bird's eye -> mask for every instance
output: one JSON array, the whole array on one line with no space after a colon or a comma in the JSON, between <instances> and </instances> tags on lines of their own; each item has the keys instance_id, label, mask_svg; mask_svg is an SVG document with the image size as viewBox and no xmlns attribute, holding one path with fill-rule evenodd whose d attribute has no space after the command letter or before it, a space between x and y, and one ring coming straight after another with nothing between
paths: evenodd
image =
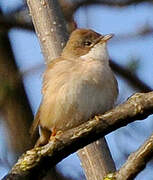
<instances>
[{"instance_id":1,"label":"bird's eye","mask_svg":"<svg viewBox=\"0 0 153 180\"><path fill-rule=\"evenodd\" d=\"M84 44L85 46L89 46L93 43L90 41L85 41Z\"/></svg>"}]
</instances>

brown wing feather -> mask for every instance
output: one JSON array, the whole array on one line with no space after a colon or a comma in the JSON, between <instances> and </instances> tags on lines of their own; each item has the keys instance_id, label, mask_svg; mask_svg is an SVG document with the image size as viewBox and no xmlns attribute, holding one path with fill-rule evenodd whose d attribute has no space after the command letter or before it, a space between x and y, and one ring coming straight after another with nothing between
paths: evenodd
<instances>
[{"instance_id":1,"label":"brown wing feather","mask_svg":"<svg viewBox=\"0 0 153 180\"><path fill-rule=\"evenodd\" d=\"M29 130L31 137L33 137L39 124L40 120L39 116L40 112L40 106L42 105L40 105L38 110L36 114L33 122L30 128L30 132Z\"/></svg>"},{"instance_id":2,"label":"brown wing feather","mask_svg":"<svg viewBox=\"0 0 153 180\"><path fill-rule=\"evenodd\" d=\"M57 63L62 60L60 56L59 58L52 60L51 63L48 64L46 69L44 73L43 84L42 92L43 96L45 92L47 88L48 77L49 79L48 74L50 73L47 73L49 70L53 68L56 64ZM31 137L33 137L36 131L38 126L40 123L40 110L42 103L41 103L37 112L35 116L34 120L32 124L29 132L30 132Z\"/></svg>"},{"instance_id":3,"label":"brown wing feather","mask_svg":"<svg viewBox=\"0 0 153 180\"><path fill-rule=\"evenodd\" d=\"M42 92L43 96L46 90L48 85L48 81L50 77L50 75L49 71L54 68L55 65L59 62L63 60L64 59L60 57L56 59L54 59L50 62L52 63L47 64L47 67L44 73L43 78L43 83Z\"/></svg>"}]
</instances>

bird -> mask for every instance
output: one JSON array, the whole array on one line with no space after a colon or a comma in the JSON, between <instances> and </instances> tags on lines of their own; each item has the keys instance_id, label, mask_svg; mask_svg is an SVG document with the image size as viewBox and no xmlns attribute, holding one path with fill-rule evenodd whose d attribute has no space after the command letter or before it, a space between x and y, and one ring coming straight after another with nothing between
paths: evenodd
<instances>
[{"instance_id":1,"label":"bird","mask_svg":"<svg viewBox=\"0 0 153 180\"><path fill-rule=\"evenodd\" d=\"M90 29L80 29L73 30L68 40L59 57L53 60L48 64L46 69L44 73L43 81L42 94L42 100L35 118L31 128L31 134L33 134L39 126L39 132L40 136L36 143L36 147L44 145L48 143L51 137L55 136L59 132L63 133L68 130L72 128L76 127L85 122L96 115L101 114L109 110L113 107L115 102L118 95L118 84L116 79L109 65L109 56L107 48L107 43L113 36L113 34L102 35Z\"/></svg>"}]
</instances>

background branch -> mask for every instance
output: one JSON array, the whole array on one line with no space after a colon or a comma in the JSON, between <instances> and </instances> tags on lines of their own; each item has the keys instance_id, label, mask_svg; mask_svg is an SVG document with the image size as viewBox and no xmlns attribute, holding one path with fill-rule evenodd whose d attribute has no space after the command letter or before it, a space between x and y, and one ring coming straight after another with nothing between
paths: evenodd
<instances>
[{"instance_id":1,"label":"background branch","mask_svg":"<svg viewBox=\"0 0 153 180\"><path fill-rule=\"evenodd\" d=\"M35 142L29 141L30 136L31 135L26 132L28 132L32 122L33 118L33 116L30 105L25 92L22 80L20 77L19 73L14 57L11 47L7 32L0 32L0 110L1 114L4 118L4 123L6 128L9 135L8 138L8 142L9 148L13 150L14 157L16 157L23 153L27 149L31 148L34 143Z\"/></svg>"},{"instance_id":2,"label":"background branch","mask_svg":"<svg viewBox=\"0 0 153 180\"><path fill-rule=\"evenodd\" d=\"M0 31L7 31L12 28L20 28L32 31L34 30L33 25L30 23L29 23L22 19L23 20L18 20L15 18L14 18L13 14L12 16L8 16L8 17L0 15L0 25L1 27Z\"/></svg>"},{"instance_id":3,"label":"background branch","mask_svg":"<svg viewBox=\"0 0 153 180\"><path fill-rule=\"evenodd\" d=\"M101 138L101 139L94 142L86 146L78 151L79 156L84 172L85 170L85 175L87 180L100 180L104 178L108 173L113 172L116 170L114 161L112 159L111 153L109 149L105 138Z\"/></svg>"},{"instance_id":4,"label":"background branch","mask_svg":"<svg viewBox=\"0 0 153 180\"><path fill-rule=\"evenodd\" d=\"M125 78L133 88L138 89L142 92L147 92L152 91L152 88L150 87L140 79L139 78L137 75L126 68L123 68L125 67L119 65L112 60L110 60L110 65L112 69L113 70L118 74Z\"/></svg>"},{"instance_id":5,"label":"background branch","mask_svg":"<svg viewBox=\"0 0 153 180\"><path fill-rule=\"evenodd\" d=\"M126 179L124 180L127 180L135 178L137 174L145 168L147 162L152 158L153 154L153 135L151 135L151 136L138 150L130 155L127 161L120 169L116 174L115 176L117 180L121 180L126 177Z\"/></svg>"},{"instance_id":6,"label":"background branch","mask_svg":"<svg viewBox=\"0 0 153 180\"><path fill-rule=\"evenodd\" d=\"M30 11L37 35L40 41L46 63L49 63L52 59L57 58L60 54L68 38L68 35L66 29L66 24L63 18L63 16L60 8L57 1L51 0L43 0L39 1L33 0L27 0L27 3L29 7Z\"/></svg>"},{"instance_id":7,"label":"background branch","mask_svg":"<svg viewBox=\"0 0 153 180\"><path fill-rule=\"evenodd\" d=\"M112 179L113 180L114 178L118 180L130 180L135 178L137 174L145 168L148 161L152 158L153 150L153 133L147 141L136 151L129 156L125 164L116 172L108 175L105 179L107 179L107 177L111 177L110 180Z\"/></svg>"},{"instance_id":8,"label":"background branch","mask_svg":"<svg viewBox=\"0 0 153 180\"><path fill-rule=\"evenodd\" d=\"M137 93L130 98L124 103L109 111L103 115L95 116L95 118L73 129L71 129L63 133L56 136L54 140L50 141L47 145L33 149L28 151L23 155L21 157L12 169L9 175L2 180L8 180L11 175L12 180L16 177L24 178L28 179L37 178L38 173L36 173L38 170L44 172L70 154L101 137L118 128L124 126L133 121L139 119L143 119L153 113L153 91L148 93ZM44 176L43 172L41 175Z\"/></svg>"},{"instance_id":9,"label":"background branch","mask_svg":"<svg viewBox=\"0 0 153 180\"><path fill-rule=\"evenodd\" d=\"M109 0L111 1L105 0L92 0L94 1L88 0L81 0L83 1L79 1L75 3L75 10L84 5L97 5L95 4L99 5L97 4L108 6L110 7L111 6L123 7L126 6L137 4L145 2L147 2L151 4L153 3L152 0L129 0L119 1L115 1Z\"/></svg>"}]
</instances>

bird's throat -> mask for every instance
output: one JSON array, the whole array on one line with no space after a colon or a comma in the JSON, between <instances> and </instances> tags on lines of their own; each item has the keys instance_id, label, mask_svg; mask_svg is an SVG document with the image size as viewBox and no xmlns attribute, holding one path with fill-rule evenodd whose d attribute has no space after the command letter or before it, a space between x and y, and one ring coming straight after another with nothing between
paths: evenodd
<instances>
[{"instance_id":1,"label":"bird's throat","mask_svg":"<svg viewBox=\"0 0 153 180\"><path fill-rule=\"evenodd\" d=\"M102 43L99 43L97 44L92 48L91 49L88 53L80 57L85 60L88 59L93 59L105 62L108 62L109 58L108 52L107 50L106 43L100 44Z\"/></svg>"}]
</instances>

